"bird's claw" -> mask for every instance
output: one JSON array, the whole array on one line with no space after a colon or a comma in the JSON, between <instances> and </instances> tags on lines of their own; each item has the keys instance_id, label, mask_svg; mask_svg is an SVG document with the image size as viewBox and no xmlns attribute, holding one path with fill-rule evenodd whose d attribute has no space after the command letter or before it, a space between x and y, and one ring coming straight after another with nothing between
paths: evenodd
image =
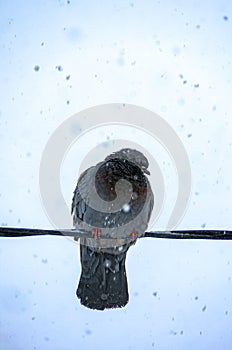
<instances>
[{"instance_id":1,"label":"bird's claw","mask_svg":"<svg viewBox=\"0 0 232 350\"><path fill-rule=\"evenodd\" d=\"M133 231L131 234L131 238L133 242L134 241L138 238L138 232L137 231Z\"/></svg>"},{"instance_id":2,"label":"bird's claw","mask_svg":"<svg viewBox=\"0 0 232 350\"><path fill-rule=\"evenodd\" d=\"M92 233L95 240L96 239L100 238L101 233L101 229L97 228L93 228L95 229L92 229Z\"/></svg>"}]
</instances>

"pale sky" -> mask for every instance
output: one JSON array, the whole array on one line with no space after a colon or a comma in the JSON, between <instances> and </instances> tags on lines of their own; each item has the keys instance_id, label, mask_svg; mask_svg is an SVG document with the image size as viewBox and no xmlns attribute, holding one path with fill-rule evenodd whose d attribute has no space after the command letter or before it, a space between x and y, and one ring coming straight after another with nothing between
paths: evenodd
<instances>
[{"instance_id":1,"label":"pale sky","mask_svg":"<svg viewBox=\"0 0 232 350\"><path fill-rule=\"evenodd\" d=\"M121 103L136 105L154 112L166 121L179 137L188 155L192 171L191 196L185 213L177 229L231 229L232 127L231 112L232 3L225 1L87 1L26 1L0 1L0 59L1 63L0 150L1 183L0 188L0 226L44 228L53 228L52 221L44 211L40 193L39 180L40 161L46 144L58 127L71 116L88 108L108 103ZM0 345L4 350L37 349L42 350L51 349L66 350L99 348L124 349L215 349L230 350L232 341L232 242L185 241L142 239L128 252L127 269L130 297L130 303L123 309L96 313L81 306L75 295L80 270L78 246L67 238L45 238L0 239L0 254L1 293L0 302ZM152 229L165 229L176 198L177 190L177 177L173 160L162 145L141 131L120 126L96 128L84 134L68 151L62 165L60 177L62 191L66 204L70 204L80 165L88 152L100 143L119 138L135 142L152 154L162 170L165 186L165 200L160 215ZM156 185L156 175L151 173L151 181Z\"/></svg>"}]
</instances>

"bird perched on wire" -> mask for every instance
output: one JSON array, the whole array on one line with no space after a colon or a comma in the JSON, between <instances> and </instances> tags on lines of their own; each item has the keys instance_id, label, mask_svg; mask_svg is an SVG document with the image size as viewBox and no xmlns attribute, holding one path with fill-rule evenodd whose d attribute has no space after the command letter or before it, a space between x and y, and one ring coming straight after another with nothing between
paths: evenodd
<instances>
[{"instance_id":1,"label":"bird perched on wire","mask_svg":"<svg viewBox=\"0 0 232 350\"><path fill-rule=\"evenodd\" d=\"M134 149L125 148L106 157L104 161L85 170L79 177L72 201L73 225L79 230L93 231L93 238L80 238L80 254L82 269L79 284L76 293L82 304L92 309L104 310L106 308L113 308L125 306L129 299L125 265L126 255L130 246L135 243L137 237L142 236L146 231L154 203L153 193L146 174L149 175L147 158L140 152Z\"/></svg>"}]
</instances>

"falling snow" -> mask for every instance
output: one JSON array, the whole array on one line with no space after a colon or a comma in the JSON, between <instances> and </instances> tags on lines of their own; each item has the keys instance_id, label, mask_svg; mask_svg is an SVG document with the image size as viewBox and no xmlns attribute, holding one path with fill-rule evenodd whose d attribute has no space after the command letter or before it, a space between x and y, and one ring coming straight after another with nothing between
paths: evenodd
<instances>
[{"instance_id":1,"label":"falling snow","mask_svg":"<svg viewBox=\"0 0 232 350\"><path fill-rule=\"evenodd\" d=\"M128 204L124 204L122 208L123 212L128 213L131 209L130 205Z\"/></svg>"}]
</instances>

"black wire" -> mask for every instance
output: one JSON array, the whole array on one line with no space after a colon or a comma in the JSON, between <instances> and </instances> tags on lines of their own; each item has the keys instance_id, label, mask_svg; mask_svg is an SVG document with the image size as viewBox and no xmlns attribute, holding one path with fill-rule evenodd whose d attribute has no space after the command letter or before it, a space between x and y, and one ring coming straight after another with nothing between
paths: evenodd
<instances>
[{"instance_id":1,"label":"black wire","mask_svg":"<svg viewBox=\"0 0 232 350\"><path fill-rule=\"evenodd\" d=\"M199 239L222 240L232 240L232 230L175 230L173 231L157 231L145 232L145 235L139 238L147 237L152 238L178 239ZM0 237L16 238L23 237L43 235L60 236L68 236L77 238L84 237L93 237L93 234L90 232L81 231L73 229L54 230L42 229L20 228L4 227L0 227ZM128 238L128 236L123 237L121 235L120 238ZM112 238L110 237L102 237L105 238Z\"/></svg>"}]
</instances>

